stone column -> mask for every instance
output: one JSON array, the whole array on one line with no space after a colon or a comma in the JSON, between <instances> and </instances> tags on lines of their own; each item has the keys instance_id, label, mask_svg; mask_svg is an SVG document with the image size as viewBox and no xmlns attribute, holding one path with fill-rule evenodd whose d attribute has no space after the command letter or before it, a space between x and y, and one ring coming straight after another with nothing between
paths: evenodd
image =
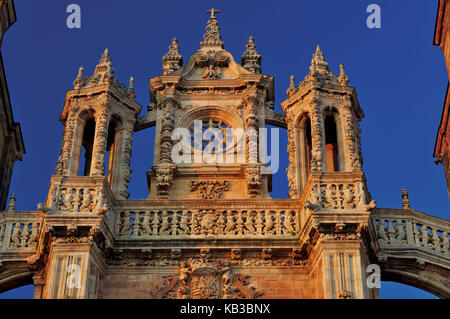
<instances>
[{"instance_id":1,"label":"stone column","mask_svg":"<svg viewBox=\"0 0 450 319\"><path fill-rule=\"evenodd\" d=\"M55 171L55 174L58 175L72 176L76 174L74 167L71 162L74 160L72 155L73 151L73 146L75 135L75 131L77 120L74 112L71 112L67 118L65 123L65 127L63 131L63 137L60 156L59 157Z\"/></svg>"},{"instance_id":2,"label":"stone column","mask_svg":"<svg viewBox=\"0 0 450 319\"><path fill-rule=\"evenodd\" d=\"M366 281L367 277L366 269L369 263L367 256L364 255L365 250L360 241L361 240L326 240L321 242L322 250L322 254L321 259L322 263L323 297L327 299L361 299L376 298L378 295L378 288L368 288Z\"/></svg>"},{"instance_id":3,"label":"stone column","mask_svg":"<svg viewBox=\"0 0 450 319\"><path fill-rule=\"evenodd\" d=\"M96 122L94 142L92 158L91 169L91 176L104 176L105 164L105 159L108 133L109 123L109 115L106 109L106 105L104 105L99 112L96 117Z\"/></svg>"},{"instance_id":4,"label":"stone column","mask_svg":"<svg viewBox=\"0 0 450 319\"><path fill-rule=\"evenodd\" d=\"M117 161L115 165L114 176L114 182L112 186L112 190L116 198L120 200L124 200L128 199L129 195L127 191L128 184L130 180L131 172L130 165L130 161L132 153L132 138L134 130L136 119L132 118L125 121L123 127L119 133L118 144L118 148Z\"/></svg>"},{"instance_id":5,"label":"stone column","mask_svg":"<svg viewBox=\"0 0 450 319\"><path fill-rule=\"evenodd\" d=\"M314 97L311 102L311 137L312 141L311 162L311 171L316 172L320 172L325 171L325 148L324 137L324 124L323 115L320 108L320 103L318 99Z\"/></svg>"},{"instance_id":6,"label":"stone column","mask_svg":"<svg viewBox=\"0 0 450 319\"><path fill-rule=\"evenodd\" d=\"M341 110L342 110L343 137L345 148L346 167L346 171L351 172L358 172L362 170L362 163L361 158L359 153L358 142L356 137L358 133L355 130L355 117L353 113L351 101L347 100L343 103Z\"/></svg>"},{"instance_id":7,"label":"stone column","mask_svg":"<svg viewBox=\"0 0 450 319\"><path fill-rule=\"evenodd\" d=\"M101 272L103 262L99 251L95 244L91 243L58 243L52 245L48 263L49 269L46 280L45 287L41 296L47 299L85 299L96 298L98 294L98 286L99 286L97 273ZM94 268L95 273L92 273Z\"/></svg>"}]
</instances>

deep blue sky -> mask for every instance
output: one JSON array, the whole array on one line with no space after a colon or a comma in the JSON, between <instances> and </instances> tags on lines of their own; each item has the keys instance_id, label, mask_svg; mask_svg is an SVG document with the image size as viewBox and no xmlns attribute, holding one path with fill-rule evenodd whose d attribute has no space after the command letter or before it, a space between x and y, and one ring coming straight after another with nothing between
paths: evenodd
<instances>
[{"instance_id":1,"label":"deep blue sky","mask_svg":"<svg viewBox=\"0 0 450 319\"><path fill-rule=\"evenodd\" d=\"M249 35L253 36L262 58L263 73L275 76L276 110L281 112L279 104L285 99L290 75L294 74L298 82L307 74L313 52L319 43L332 71L338 72L340 63L344 63L352 86L356 87L360 103L366 116L361 123L364 164L369 190L379 207L401 207L401 188L408 188L412 207L420 211L449 219L449 203L442 166L436 166L432 157L436 134L442 111L448 78L442 52L432 44L438 1L409 0L293 1L226 1L161 1L71 0L47 1L15 0L18 20L5 35L2 50L15 120L21 123L26 149L24 160L15 164L10 193L17 193L17 210L35 210L38 202L44 202L60 150L63 126L58 120L63 107L66 90L71 89L79 67L85 67L85 75L91 75L104 49L109 48L116 74L121 82L127 84L130 76L134 76L138 102L144 107L141 115L145 113L149 102L148 79L161 73L162 59L173 37L177 37L185 61L198 49L208 17L205 11L213 7L222 11L217 15L225 47L239 63ZM145 172L152 166L154 137L153 128L134 134L132 163L131 198L147 198L147 190ZM274 188L273 197L286 198L288 189L285 170L287 166L286 131L281 131L281 169L273 177ZM380 296L403 298L431 297L427 293L397 284L383 283ZM82 26L80 30L66 28L66 7L72 3L80 4L82 12ZM366 8L372 2L381 6L382 29L367 29L366 24ZM18 292L21 297L32 297L29 287Z\"/></svg>"}]
</instances>

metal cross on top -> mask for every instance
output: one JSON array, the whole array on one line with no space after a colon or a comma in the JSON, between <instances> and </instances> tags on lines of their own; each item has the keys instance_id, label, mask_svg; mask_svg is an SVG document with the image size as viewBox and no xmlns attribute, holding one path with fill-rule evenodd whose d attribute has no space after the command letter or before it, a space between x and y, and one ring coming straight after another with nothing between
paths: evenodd
<instances>
[{"instance_id":1,"label":"metal cross on top","mask_svg":"<svg viewBox=\"0 0 450 319\"><path fill-rule=\"evenodd\" d=\"M211 10L207 10L207 13L211 13L211 18L212 18L216 17L214 15L214 13L220 13L220 11L213 8Z\"/></svg>"}]
</instances>

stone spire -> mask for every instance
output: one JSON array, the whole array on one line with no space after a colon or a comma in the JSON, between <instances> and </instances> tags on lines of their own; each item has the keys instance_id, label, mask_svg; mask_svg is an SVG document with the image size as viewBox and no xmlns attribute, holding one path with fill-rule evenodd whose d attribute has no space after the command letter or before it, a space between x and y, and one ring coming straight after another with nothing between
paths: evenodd
<instances>
[{"instance_id":1,"label":"stone spire","mask_svg":"<svg viewBox=\"0 0 450 319\"><path fill-rule=\"evenodd\" d=\"M75 89L76 89L81 87L83 83L83 78L84 68L82 67L80 67L78 71L78 74L74 82L73 83Z\"/></svg>"},{"instance_id":2,"label":"stone spire","mask_svg":"<svg viewBox=\"0 0 450 319\"><path fill-rule=\"evenodd\" d=\"M406 189L402 189L402 203L403 209L410 209L410 203L408 191Z\"/></svg>"},{"instance_id":3,"label":"stone spire","mask_svg":"<svg viewBox=\"0 0 450 319\"><path fill-rule=\"evenodd\" d=\"M175 37L172 41L171 45L169 46L169 50L167 54L163 56L163 75L169 74L177 70L181 67L183 63L183 59L181 53L180 55L179 49L178 42L176 38Z\"/></svg>"},{"instance_id":4,"label":"stone spire","mask_svg":"<svg viewBox=\"0 0 450 319\"><path fill-rule=\"evenodd\" d=\"M200 48L205 51L214 50L218 51L223 50L224 46L221 40L221 36L219 32L219 28L217 20L213 13L219 13L220 11L213 8L206 13L212 13L208 21L206 28L205 27L206 32L203 37L204 37L204 41L200 43Z\"/></svg>"},{"instance_id":5,"label":"stone spire","mask_svg":"<svg viewBox=\"0 0 450 319\"><path fill-rule=\"evenodd\" d=\"M345 72L344 65L342 64L340 64L340 74L338 80L339 84L346 86L348 84L349 80Z\"/></svg>"},{"instance_id":6,"label":"stone spire","mask_svg":"<svg viewBox=\"0 0 450 319\"><path fill-rule=\"evenodd\" d=\"M10 198L10 199L7 209L8 212L15 212L15 206L16 198L14 193L13 193Z\"/></svg>"},{"instance_id":7,"label":"stone spire","mask_svg":"<svg viewBox=\"0 0 450 319\"><path fill-rule=\"evenodd\" d=\"M256 74L261 74L261 56L256 50L256 45L254 44L254 40L252 36L250 36L248 40L248 42L246 46L246 50L242 56L241 61L241 65L247 70Z\"/></svg>"},{"instance_id":8,"label":"stone spire","mask_svg":"<svg viewBox=\"0 0 450 319\"><path fill-rule=\"evenodd\" d=\"M310 73L306 76L305 80L308 81L308 80L321 81L328 82L333 75L330 71L328 65L328 64L325 60L323 53L318 44L315 53L313 54L310 69Z\"/></svg>"},{"instance_id":9,"label":"stone spire","mask_svg":"<svg viewBox=\"0 0 450 319\"><path fill-rule=\"evenodd\" d=\"M106 48L100 59L99 63L96 67L95 71L94 76L99 81L103 82L107 82L113 79L114 74L115 70L112 67L112 62L108 49Z\"/></svg>"},{"instance_id":10,"label":"stone spire","mask_svg":"<svg viewBox=\"0 0 450 319\"><path fill-rule=\"evenodd\" d=\"M130 77L129 84L129 86L127 90L127 93L130 98L133 99L137 96L136 95L134 87L134 78L132 77Z\"/></svg>"},{"instance_id":11,"label":"stone spire","mask_svg":"<svg viewBox=\"0 0 450 319\"><path fill-rule=\"evenodd\" d=\"M294 75L291 75L290 78L290 84L287 90L287 95L290 96L294 94L298 90L295 85L295 79Z\"/></svg>"}]
</instances>

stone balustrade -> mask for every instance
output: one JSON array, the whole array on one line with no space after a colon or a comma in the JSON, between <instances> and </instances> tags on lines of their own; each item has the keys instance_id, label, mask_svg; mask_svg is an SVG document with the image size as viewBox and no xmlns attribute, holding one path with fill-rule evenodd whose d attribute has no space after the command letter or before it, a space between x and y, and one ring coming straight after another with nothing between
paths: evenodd
<instances>
[{"instance_id":1,"label":"stone balustrade","mask_svg":"<svg viewBox=\"0 0 450 319\"><path fill-rule=\"evenodd\" d=\"M43 218L43 217L41 212L0 212L0 252L33 251L35 250L37 245Z\"/></svg>"},{"instance_id":2,"label":"stone balustrade","mask_svg":"<svg viewBox=\"0 0 450 319\"><path fill-rule=\"evenodd\" d=\"M416 211L408 209L377 209L373 209L372 217L376 230L378 242L381 249L404 249L406 247L429 251L440 254L450 259L449 246L450 225L449 221L432 216Z\"/></svg>"},{"instance_id":3,"label":"stone balustrade","mask_svg":"<svg viewBox=\"0 0 450 319\"><path fill-rule=\"evenodd\" d=\"M93 212L106 209L108 203L112 203L114 199L109 186L104 177L87 177L81 176L71 177L53 176L49 193L45 206L51 209L62 212Z\"/></svg>"},{"instance_id":4,"label":"stone balustrade","mask_svg":"<svg viewBox=\"0 0 450 319\"><path fill-rule=\"evenodd\" d=\"M269 208L255 207L249 208L235 209L228 207L210 209L206 208L164 209L131 209L121 210L116 217L116 226L115 233L119 236L127 238L148 238L152 239L183 238L203 238L207 236L214 236L220 238L287 238L291 239L298 235L300 227L300 210L293 208Z\"/></svg>"}]
</instances>

